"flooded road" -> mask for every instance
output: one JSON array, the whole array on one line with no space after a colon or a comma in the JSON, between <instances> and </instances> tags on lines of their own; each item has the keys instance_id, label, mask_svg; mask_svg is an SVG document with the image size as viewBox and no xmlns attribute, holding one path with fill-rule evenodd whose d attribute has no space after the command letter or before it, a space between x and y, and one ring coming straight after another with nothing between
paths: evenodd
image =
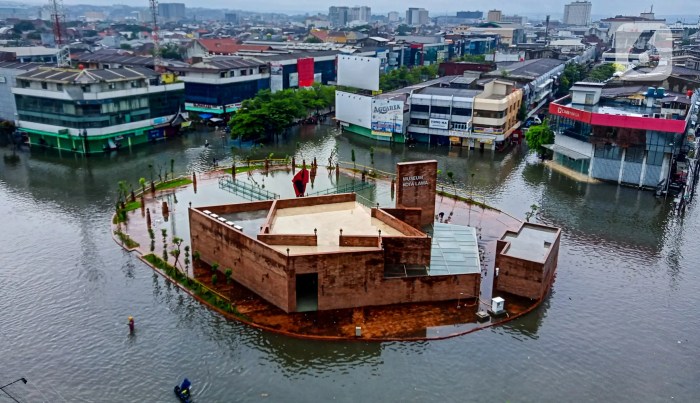
<instances>
[{"instance_id":1,"label":"flooded road","mask_svg":"<svg viewBox=\"0 0 700 403\"><path fill-rule=\"evenodd\" d=\"M561 401L695 401L700 394L700 315L693 313L700 300L700 215L696 199L683 216L672 215L669 201L655 199L651 193L605 184L580 184L546 168L523 148L501 155L459 149L395 146L339 133L328 126L307 126L279 139L277 145L252 149L224 140L219 132L202 132L129 152L89 158L40 150L19 153L19 161L0 160L0 358L0 385L25 376L30 383L11 385L7 390L20 401L79 402L176 402L172 386L189 376L197 402L266 401ZM220 317L164 281L112 240L109 225L120 179L137 185L138 179L169 170L172 159L175 173L203 171L235 159L292 156L324 164L335 148L341 161L350 161L354 149L357 163L393 172L395 162L436 158L443 173L453 171L458 189L522 219L533 203L539 206L538 221L563 228L558 271L551 295L535 312L505 325L449 340L417 343L330 343L299 340L263 332ZM136 334L128 336L127 316L135 316Z\"/></svg>"}]
</instances>

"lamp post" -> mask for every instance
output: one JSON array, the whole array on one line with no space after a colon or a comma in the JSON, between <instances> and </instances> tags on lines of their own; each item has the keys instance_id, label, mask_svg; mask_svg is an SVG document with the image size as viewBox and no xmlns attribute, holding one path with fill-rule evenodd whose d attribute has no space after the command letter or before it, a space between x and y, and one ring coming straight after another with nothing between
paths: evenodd
<instances>
[{"instance_id":1,"label":"lamp post","mask_svg":"<svg viewBox=\"0 0 700 403\"><path fill-rule=\"evenodd\" d=\"M676 143L675 134L673 136L673 142L669 145L672 145L672 152L669 159L669 163L668 172L666 180L666 187L665 192L664 199L667 199L668 194L670 185L670 180L672 168L675 152L675 147Z\"/></svg>"},{"instance_id":2,"label":"lamp post","mask_svg":"<svg viewBox=\"0 0 700 403\"><path fill-rule=\"evenodd\" d=\"M85 157L89 157L89 144L87 140L88 133L87 132L86 128L83 128L81 135L82 135L83 143L83 150Z\"/></svg>"},{"instance_id":3,"label":"lamp post","mask_svg":"<svg viewBox=\"0 0 700 403\"><path fill-rule=\"evenodd\" d=\"M18 403L20 402L5 390L5 388L13 384L22 381L25 385L27 382L26 378L23 377L16 380L5 385L0 387L0 391L1 390L14 401Z\"/></svg>"}]
</instances>

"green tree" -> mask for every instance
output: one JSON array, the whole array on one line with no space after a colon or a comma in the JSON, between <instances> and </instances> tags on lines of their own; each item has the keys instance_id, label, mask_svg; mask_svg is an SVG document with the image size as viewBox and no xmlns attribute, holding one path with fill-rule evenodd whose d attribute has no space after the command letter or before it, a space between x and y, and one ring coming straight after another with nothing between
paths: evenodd
<instances>
[{"instance_id":1,"label":"green tree","mask_svg":"<svg viewBox=\"0 0 700 403\"><path fill-rule=\"evenodd\" d=\"M552 144L554 141L554 133L549 126L547 118L542 124L530 127L526 133L525 137L528 145L529 149L537 152L542 156L544 152L544 147L541 145L548 144Z\"/></svg>"},{"instance_id":2,"label":"green tree","mask_svg":"<svg viewBox=\"0 0 700 403\"><path fill-rule=\"evenodd\" d=\"M120 49L127 50L132 50L132 46L130 44L124 43L122 44L120 44Z\"/></svg>"},{"instance_id":3,"label":"green tree","mask_svg":"<svg viewBox=\"0 0 700 403\"><path fill-rule=\"evenodd\" d=\"M320 38L316 37L317 36L310 35L303 41L306 43L323 43L323 42Z\"/></svg>"},{"instance_id":4,"label":"green tree","mask_svg":"<svg viewBox=\"0 0 700 403\"><path fill-rule=\"evenodd\" d=\"M160 48L161 57L165 59L183 60L182 53L180 47L176 44L172 43L168 43Z\"/></svg>"}]
</instances>

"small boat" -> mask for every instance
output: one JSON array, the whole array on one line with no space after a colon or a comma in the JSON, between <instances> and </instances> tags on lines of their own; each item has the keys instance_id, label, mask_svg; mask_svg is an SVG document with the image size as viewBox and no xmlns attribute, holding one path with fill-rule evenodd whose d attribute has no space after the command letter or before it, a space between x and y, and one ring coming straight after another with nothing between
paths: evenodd
<instances>
[{"instance_id":1,"label":"small boat","mask_svg":"<svg viewBox=\"0 0 700 403\"><path fill-rule=\"evenodd\" d=\"M191 383L186 377L180 386L174 386L174 392L176 395L182 402L187 403L191 402L191 396L190 389Z\"/></svg>"}]
</instances>

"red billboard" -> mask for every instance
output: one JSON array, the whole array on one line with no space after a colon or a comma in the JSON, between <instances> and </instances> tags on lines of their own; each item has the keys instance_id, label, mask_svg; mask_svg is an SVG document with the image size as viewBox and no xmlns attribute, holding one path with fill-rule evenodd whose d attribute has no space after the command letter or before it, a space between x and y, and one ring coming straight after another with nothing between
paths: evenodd
<instances>
[{"instance_id":1,"label":"red billboard","mask_svg":"<svg viewBox=\"0 0 700 403\"><path fill-rule=\"evenodd\" d=\"M564 106L554 103L550 103L549 108L550 115L551 114L579 121L586 123L591 123L592 113L587 111L575 108Z\"/></svg>"},{"instance_id":2,"label":"red billboard","mask_svg":"<svg viewBox=\"0 0 700 403\"><path fill-rule=\"evenodd\" d=\"M298 84L300 88L313 86L314 80L314 58L301 58L297 60Z\"/></svg>"}]
</instances>

